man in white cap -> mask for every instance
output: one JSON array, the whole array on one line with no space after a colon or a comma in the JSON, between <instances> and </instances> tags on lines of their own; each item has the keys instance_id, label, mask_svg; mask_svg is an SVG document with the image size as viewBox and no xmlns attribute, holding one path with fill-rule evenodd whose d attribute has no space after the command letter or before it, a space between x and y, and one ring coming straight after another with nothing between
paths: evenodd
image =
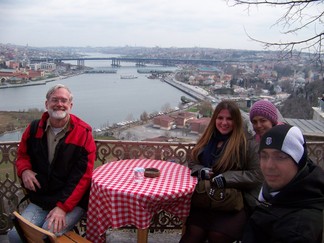
<instances>
[{"instance_id":1,"label":"man in white cap","mask_svg":"<svg viewBox=\"0 0 324 243\"><path fill-rule=\"evenodd\" d=\"M324 185L324 171L318 166L314 164L307 156L306 146L304 138L299 128L285 124L276 126L272 128L262 137L259 150L260 158L260 166L265 180L259 195L260 204L252 214L246 226L242 242L245 243L268 243L273 242L289 243L296 242L319 243L324 241L323 235Z\"/></svg>"}]
</instances>

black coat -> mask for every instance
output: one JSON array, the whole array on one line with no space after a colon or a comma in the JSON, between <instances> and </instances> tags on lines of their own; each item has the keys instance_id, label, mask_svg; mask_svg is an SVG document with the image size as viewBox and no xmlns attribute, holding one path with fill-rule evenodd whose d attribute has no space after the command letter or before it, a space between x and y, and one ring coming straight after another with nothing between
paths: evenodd
<instances>
[{"instance_id":1,"label":"black coat","mask_svg":"<svg viewBox=\"0 0 324 243\"><path fill-rule=\"evenodd\" d=\"M255 210L251 216L246 226L242 242L245 243L296 243L318 243L322 242L323 227L324 193L324 171L319 167L308 161L306 166L301 170L293 180L276 195L266 202L261 203Z\"/></svg>"}]
</instances>

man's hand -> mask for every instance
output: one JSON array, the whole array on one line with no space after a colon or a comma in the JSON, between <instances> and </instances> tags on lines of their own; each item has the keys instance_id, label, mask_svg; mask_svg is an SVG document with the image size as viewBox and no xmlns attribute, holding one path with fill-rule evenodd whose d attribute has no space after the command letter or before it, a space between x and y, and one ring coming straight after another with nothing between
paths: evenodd
<instances>
[{"instance_id":1,"label":"man's hand","mask_svg":"<svg viewBox=\"0 0 324 243\"><path fill-rule=\"evenodd\" d=\"M52 227L54 233L60 232L62 230L66 227L66 212L60 208L58 207L56 207L50 211L46 218L47 221L48 219L48 229L50 230Z\"/></svg>"},{"instance_id":2,"label":"man's hand","mask_svg":"<svg viewBox=\"0 0 324 243\"><path fill-rule=\"evenodd\" d=\"M36 185L39 189L41 188L40 184L36 178L37 173L36 173L31 170L24 170L22 174L22 181L25 188L32 191L36 191Z\"/></svg>"}]
</instances>

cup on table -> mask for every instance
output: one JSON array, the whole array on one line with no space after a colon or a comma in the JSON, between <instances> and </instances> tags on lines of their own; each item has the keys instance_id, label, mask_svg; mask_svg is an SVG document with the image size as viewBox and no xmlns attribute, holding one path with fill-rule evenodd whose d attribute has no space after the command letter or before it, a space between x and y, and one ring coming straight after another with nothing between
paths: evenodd
<instances>
[{"instance_id":1,"label":"cup on table","mask_svg":"<svg viewBox=\"0 0 324 243\"><path fill-rule=\"evenodd\" d=\"M144 180L144 176L145 168L141 167L135 167L134 170L134 182L138 183Z\"/></svg>"}]
</instances>

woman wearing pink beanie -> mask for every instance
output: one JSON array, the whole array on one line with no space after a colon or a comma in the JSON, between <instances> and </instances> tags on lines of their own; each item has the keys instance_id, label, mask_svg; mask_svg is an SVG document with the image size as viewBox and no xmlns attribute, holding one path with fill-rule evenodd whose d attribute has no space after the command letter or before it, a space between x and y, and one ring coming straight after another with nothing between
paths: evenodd
<instances>
[{"instance_id":1,"label":"woman wearing pink beanie","mask_svg":"<svg viewBox=\"0 0 324 243\"><path fill-rule=\"evenodd\" d=\"M255 140L259 142L264 133L265 133L269 130L274 126L278 124L278 116L277 109L270 101L266 100L259 100L252 105L249 115L250 115L250 120L252 124L254 130L256 134L255 135Z\"/></svg>"}]
</instances>

